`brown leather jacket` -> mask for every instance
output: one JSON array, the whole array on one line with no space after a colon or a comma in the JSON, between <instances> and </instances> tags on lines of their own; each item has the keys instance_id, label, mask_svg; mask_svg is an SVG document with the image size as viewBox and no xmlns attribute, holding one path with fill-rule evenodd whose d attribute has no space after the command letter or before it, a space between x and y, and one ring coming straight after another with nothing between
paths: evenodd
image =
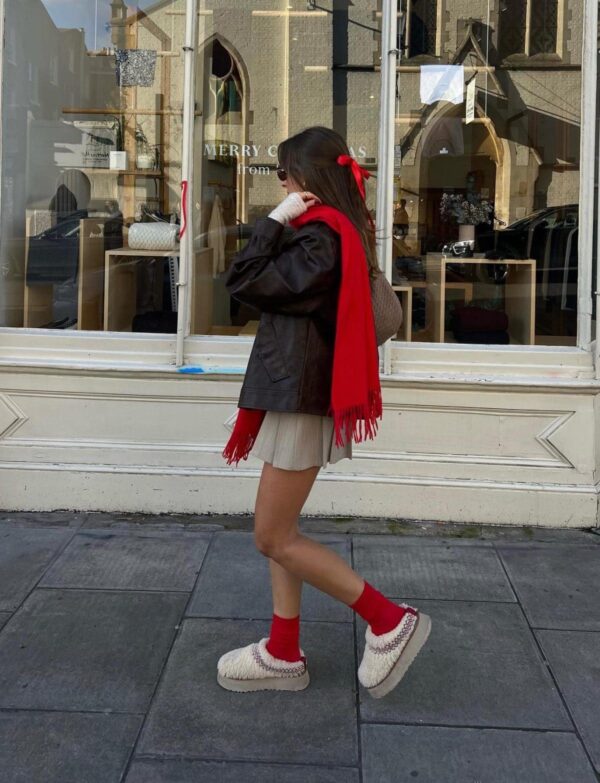
<instances>
[{"instance_id":1,"label":"brown leather jacket","mask_svg":"<svg viewBox=\"0 0 600 783\"><path fill-rule=\"evenodd\" d=\"M226 287L235 299L261 310L260 322L249 359L239 399L239 407L327 415L330 401L335 325L341 270L341 246L338 233L322 222L309 222L292 234L274 219L268 217L257 220L251 237L245 247L237 253L227 274Z\"/></svg>"}]
</instances>

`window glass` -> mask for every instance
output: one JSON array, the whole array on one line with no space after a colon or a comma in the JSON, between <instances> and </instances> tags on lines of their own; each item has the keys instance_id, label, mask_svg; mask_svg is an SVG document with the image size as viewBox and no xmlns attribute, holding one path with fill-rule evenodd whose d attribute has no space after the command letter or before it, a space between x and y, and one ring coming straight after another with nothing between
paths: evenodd
<instances>
[{"instance_id":1,"label":"window glass","mask_svg":"<svg viewBox=\"0 0 600 783\"><path fill-rule=\"evenodd\" d=\"M360 165L376 174L380 95L381 1L356 0L352 3L265 0L245 3L224 0L204 5L200 12L196 88L195 153L193 195L194 245L191 328L192 334L251 335L256 332L260 312L229 297L224 283L233 256L249 240L255 220L266 215L288 194L276 176L278 143L307 127L320 124L338 131L346 140ZM367 204L375 216L376 179L366 182Z\"/></svg>"},{"instance_id":2,"label":"window glass","mask_svg":"<svg viewBox=\"0 0 600 783\"><path fill-rule=\"evenodd\" d=\"M1 325L65 329L155 332L175 332L177 312L176 275L178 258L170 244L179 220L183 84L182 50L185 20L182 0L133 2L122 0L6 0L5 7L5 37L2 128L3 133L0 316ZM161 232L160 236L144 237L144 228Z\"/></svg>"},{"instance_id":3,"label":"window glass","mask_svg":"<svg viewBox=\"0 0 600 783\"><path fill-rule=\"evenodd\" d=\"M439 60L412 58L411 16L407 16L396 106L395 210L393 276L400 293L413 306L409 338L414 341L528 345L577 345L578 226L579 218L581 65L583 0L549 2L505 0L496 4L476 3L463 18L462 5L438 1L437 10L444 20Z\"/></svg>"},{"instance_id":4,"label":"window glass","mask_svg":"<svg viewBox=\"0 0 600 783\"><path fill-rule=\"evenodd\" d=\"M395 103L393 282L411 317L398 339L479 344L576 345L579 213L581 66L583 0L483 0L465 9L446 0L401 0L405 19ZM181 170L185 4L182 0L6 0L4 42L2 200L0 239L0 326L175 333L177 314L178 232ZM254 334L259 314L229 298L224 281L233 256L248 241L255 219L266 215L286 195L276 175L278 143L309 125L325 125L342 133L360 164L378 174L378 152L382 0L330 3L311 0L203 0L199 1L192 190L191 334ZM375 218L375 178L367 182L367 203Z\"/></svg>"}]
</instances>

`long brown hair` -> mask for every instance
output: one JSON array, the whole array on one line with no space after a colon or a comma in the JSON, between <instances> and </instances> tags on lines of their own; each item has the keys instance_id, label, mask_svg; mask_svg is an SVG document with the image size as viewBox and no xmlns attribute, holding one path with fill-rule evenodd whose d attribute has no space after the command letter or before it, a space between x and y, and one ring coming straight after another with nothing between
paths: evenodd
<instances>
[{"instance_id":1,"label":"long brown hair","mask_svg":"<svg viewBox=\"0 0 600 783\"><path fill-rule=\"evenodd\" d=\"M347 216L359 232L366 255L371 276L379 269L376 251L375 232L371 225L369 212L349 167L337 163L338 156L342 154L349 155L350 151L343 137L334 130L321 126L312 126L290 137L279 144L277 150L279 163L297 183L317 196L323 204L336 208Z\"/></svg>"}]
</instances>

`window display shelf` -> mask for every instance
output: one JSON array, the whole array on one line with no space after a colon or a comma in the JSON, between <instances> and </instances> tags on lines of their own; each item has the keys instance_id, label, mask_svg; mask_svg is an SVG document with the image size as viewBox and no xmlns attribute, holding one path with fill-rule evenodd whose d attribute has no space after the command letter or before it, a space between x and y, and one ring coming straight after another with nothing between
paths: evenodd
<instances>
[{"instance_id":1,"label":"window display shelf","mask_svg":"<svg viewBox=\"0 0 600 783\"><path fill-rule=\"evenodd\" d=\"M179 263L180 249L166 250L138 250L127 247L106 250L104 257L103 328L107 331L131 331L133 320L136 314L137 286L137 264L157 258L174 259ZM212 282L213 248L204 248L194 254L192 260L191 313L191 325L192 333L206 333L212 324L213 291Z\"/></svg>"},{"instance_id":2,"label":"window display shelf","mask_svg":"<svg viewBox=\"0 0 600 783\"><path fill-rule=\"evenodd\" d=\"M183 116L182 110L170 109L145 109L121 108L109 107L105 108L81 107L62 107L62 114L69 114L98 115L140 115L153 116L170 115ZM196 116L200 116L200 112L196 112Z\"/></svg>"},{"instance_id":3,"label":"window display shelf","mask_svg":"<svg viewBox=\"0 0 600 783\"><path fill-rule=\"evenodd\" d=\"M159 169L110 169L103 167L86 167L77 169L87 174L114 175L127 175L139 177L164 178L165 175L163 171Z\"/></svg>"},{"instance_id":4,"label":"window display shelf","mask_svg":"<svg viewBox=\"0 0 600 783\"><path fill-rule=\"evenodd\" d=\"M508 259L496 260L476 258L460 258L460 264L471 265L477 264L496 265L504 265L508 267L508 273L504 284L505 292L504 310L508 318L509 325L508 329L511 343L526 345L535 345L535 299L536 263L535 259ZM457 259L431 253L426 255L426 282L421 283L427 287L432 309L433 342L443 342L445 337L445 317L446 291L454 286L465 290L465 304L473 300L473 282L451 282L446 280L447 264L456 265Z\"/></svg>"}]
</instances>

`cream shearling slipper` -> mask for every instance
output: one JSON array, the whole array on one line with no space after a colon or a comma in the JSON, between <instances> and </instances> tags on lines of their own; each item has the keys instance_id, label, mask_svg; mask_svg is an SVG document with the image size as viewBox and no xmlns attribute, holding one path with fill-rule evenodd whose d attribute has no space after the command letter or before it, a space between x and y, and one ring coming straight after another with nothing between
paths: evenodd
<instances>
[{"instance_id":1,"label":"cream shearling slipper","mask_svg":"<svg viewBox=\"0 0 600 783\"><path fill-rule=\"evenodd\" d=\"M382 698L397 685L428 638L431 628L431 620L429 616L404 603L399 605L407 610L397 626L384 634L375 635L368 624L365 636L366 643L363 657L358 670L358 680L368 691L373 698Z\"/></svg>"},{"instance_id":2,"label":"cream shearling slipper","mask_svg":"<svg viewBox=\"0 0 600 783\"><path fill-rule=\"evenodd\" d=\"M306 688L310 682L304 650L300 649L302 657L300 661L290 662L273 657L266 648L267 637L243 647L234 649L222 655L217 662L217 681L224 689L240 692L245 692L269 689L297 691Z\"/></svg>"}]
</instances>

